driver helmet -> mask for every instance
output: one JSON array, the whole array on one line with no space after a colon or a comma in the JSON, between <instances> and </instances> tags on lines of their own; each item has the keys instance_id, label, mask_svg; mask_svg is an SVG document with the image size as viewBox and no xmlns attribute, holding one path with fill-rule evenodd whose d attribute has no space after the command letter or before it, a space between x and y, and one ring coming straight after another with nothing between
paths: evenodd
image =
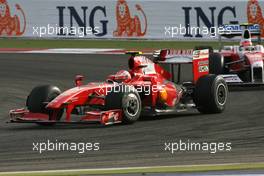
<instances>
[{"instance_id":1,"label":"driver helmet","mask_svg":"<svg viewBox=\"0 0 264 176\"><path fill-rule=\"evenodd\" d=\"M251 40L244 40L240 42L240 46L244 47L251 46L252 46L252 44Z\"/></svg>"},{"instance_id":2,"label":"driver helmet","mask_svg":"<svg viewBox=\"0 0 264 176\"><path fill-rule=\"evenodd\" d=\"M251 35L250 31L247 29L243 31L242 40L241 38L240 46L244 47L251 46L252 46Z\"/></svg>"},{"instance_id":3,"label":"driver helmet","mask_svg":"<svg viewBox=\"0 0 264 176\"><path fill-rule=\"evenodd\" d=\"M125 82L131 80L131 75L128 71L124 70L121 70L119 71L114 75L113 80L117 82Z\"/></svg>"}]
</instances>

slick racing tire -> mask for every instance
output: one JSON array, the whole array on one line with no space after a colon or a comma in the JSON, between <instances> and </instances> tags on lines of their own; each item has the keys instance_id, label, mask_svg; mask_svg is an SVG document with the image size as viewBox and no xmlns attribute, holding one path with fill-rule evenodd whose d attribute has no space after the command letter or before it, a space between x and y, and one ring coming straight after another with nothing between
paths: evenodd
<instances>
[{"instance_id":1,"label":"slick racing tire","mask_svg":"<svg viewBox=\"0 0 264 176\"><path fill-rule=\"evenodd\" d=\"M122 122L126 124L131 124L137 121L140 116L142 108L141 101L141 99L137 91L133 86L123 85L119 85L115 87L113 87L112 91L107 94L105 100L105 106L106 110L118 109L122 109L123 113L123 117Z\"/></svg>"},{"instance_id":2,"label":"slick racing tire","mask_svg":"<svg viewBox=\"0 0 264 176\"><path fill-rule=\"evenodd\" d=\"M217 74L215 75L223 74L227 72L225 68L224 58L221 54L217 53L216 54L211 46L197 46L193 49L196 50L210 49L209 50L209 73L212 74Z\"/></svg>"},{"instance_id":3,"label":"slick racing tire","mask_svg":"<svg viewBox=\"0 0 264 176\"><path fill-rule=\"evenodd\" d=\"M196 84L194 94L194 101L199 112L208 114L211 113L222 113L225 108L227 102L228 96L228 88L226 83L224 79L220 76L209 74L211 75L207 75L200 78L199 79Z\"/></svg>"},{"instance_id":4,"label":"slick racing tire","mask_svg":"<svg viewBox=\"0 0 264 176\"><path fill-rule=\"evenodd\" d=\"M29 111L35 113L41 113L48 114L51 118L52 113L55 113L51 110L49 110L45 108L45 107L49 101L50 102L58 96L61 92L59 88L54 86L49 85L46 85L42 86L38 86L33 89L28 96L26 105ZM63 114L63 109L57 113L57 116L55 120L60 120ZM39 123L37 124L44 125L52 125L52 123Z\"/></svg>"},{"instance_id":5,"label":"slick racing tire","mask_svg":"<svg viewBox=\"0 0 264 176\"><path fill-rule=\"evenodd\" d=\"M224 58L220 53L210 53L209 56L209 73L211 74L215 74L217 75L226 73L225 67Z\"/></svg>"}]
</instances>

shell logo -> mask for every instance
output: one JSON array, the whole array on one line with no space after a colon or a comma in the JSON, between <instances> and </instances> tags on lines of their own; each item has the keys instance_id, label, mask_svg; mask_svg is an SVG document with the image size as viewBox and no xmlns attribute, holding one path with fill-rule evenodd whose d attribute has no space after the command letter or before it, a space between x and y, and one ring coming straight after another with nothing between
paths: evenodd
<instances>
[{"instance_id":1,"label":"shell logo","mask_svg":"<svg viewBox=\"0 0 264 176\"><path fill-rule=\"evenodd\" d=\"M7 1L8 0L0 0L0 36L20 36L23 34L24 34L26 27L26 21L25 14L23 10L20 6L19 4L15 4L16 11L21 13L24 19L23 21L24 21L23 25L21 25L20 17L16 14L12 16L10 12L10 7ZM23 26L23 28L20 27Z\"/></svg>"},{"instance_id":2,"label":"shell logo","mask_svg":"<svg viewBox=\"0 0 264 176\"><path fill-rule=\"evenodd\" d=\"M261 32L261 36L263 39L264 35L264 18L262 14L262 10L260 5L259 4L258 0L249 0L247 6L247 13L248 21L249 23L258 24L260 25Z\"/></svg>"},{"instance_id":3,"label":"shell logo","mask_svg":"<svg viewBox=\"0 0 264 176\"><path fill-rule=\"evenodd\" d=\"M117 29L113 32L113 36L118 37L140 37L145 36L145 35L147 31L147 18L144 11L143 11L142 7L138 4L135 5L136 10L142 14L144 18L144 31L142 31L140 18L136 15L132 17L131 12L130 14L130 9L126 0L118 0L116 6L116 13Z\"/></svg>"}]
</instances>

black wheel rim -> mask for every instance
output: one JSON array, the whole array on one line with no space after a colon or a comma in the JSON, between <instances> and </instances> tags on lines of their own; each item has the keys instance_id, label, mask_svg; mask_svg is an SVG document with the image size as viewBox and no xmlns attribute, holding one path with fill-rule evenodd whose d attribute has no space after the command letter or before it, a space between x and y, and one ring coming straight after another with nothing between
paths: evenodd
<instances>
[{"instance_id":1,"label":"black wheel rim","mask_svg":"<svg viewBox=\"0 0 264 176\"><path fill-rule=\"evenodd\" d=\"M217 88L216 94L217 100L217 102L221 105L225 105L226 101L227 92L226 87L224 84L219 84Z\"/></svg>"},{"instance_id":2,"label":"black wheel rim","mask_svg":"<svg viewBox=\"0 0 264 176\"><path fill-rule=\"evenodd\" d=\"M139 101L136 95L134 94L128 94L125 99L124 102L124 107L125 105L124 109L129 116L136 116L138 114L139 108Z\"/></svg>"}]
</instances>

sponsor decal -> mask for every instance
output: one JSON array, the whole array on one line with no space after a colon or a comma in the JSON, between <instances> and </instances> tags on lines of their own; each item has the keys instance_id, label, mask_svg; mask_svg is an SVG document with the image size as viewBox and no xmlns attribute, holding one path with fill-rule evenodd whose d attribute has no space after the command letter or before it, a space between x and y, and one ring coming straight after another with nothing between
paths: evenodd
<instances>
[{"instance_id":1,"label":"sponsor decal","mask_svg":"<svg viewBox=\"0 0 264 176\"><path fill-rule=\"evenodd\" d=\"M118 0L116 6L116 17L117 27L113 34L114 37L140 37L145 36L145 35L147 31L147 18L142 8L139 4L136 4L135 7L139 13L140 11L143 16L144 16L144 31L142 31L140 18L136 15L133 18L130 12L130 9L126 0Z\"/></svg>"},{"instance_id":2,"label":"sponsor decal","mask_svg":"<svg viewBox=\"0 0 264 176\"><path fill-rule=\"evenodd\" d=\"M208 65L209 63L209 61L207 60L202 60L204 61L200 61L199 60L198 65Z\"/></svg>"},{"instance_id":3,"label":"sponsor decal","mask_svg":"<svg viewBox=\"0 0 264 176\"><path fill-rule=\"evenodd\" d=\"M202 65L204 66L199 66L199 71L200 73L204 72L208 72L209 71L209 67L206 65Z\"/></svg>"},{"instance_id":4,"label":"sponsor decal","mask_svg":"<svg viewBox=\"0 0 264 176\"><path fill-rule=\"evenodd\" d=\"M248 21L249 23L258 24L260 25L261 32L261 36L263 39L264 35L264 18L262 14L262 9L260 5L259 4L258 0L249 0L247 6L247 15Z\"/></svg>"},{"instance_id":5,"label":"sponsor decal","mask_svg":"<svg viewBox=\"0 0 264 176\"><path fill-rule=\"evenodd\" d=\"M108 31L107 29L107 25L108 21L107 18L106 7L104 6L94 6L96 7L81 6L81 8L72 6L57 6L58 13L59 19L59 26L54 28L59 31L57 34L59 36L79 36L84 37L92 34L97 37L101 37L106 35ZM95 21L97 15L101 15L103 18L98 21ZM100 24L97 27L96 24Z\"/></svg>"},{"instance_id":6,"label":"sponsor decal","mask_svg":"<svg viewBox=\"0 0 264 176\"><path fill-rule=\"evenodd\" d=\"M230 83L235 82L244 82L235 74L233 75L221 75L225 80L227 83L232 82Z\"/></svg>"},{"instance_id":7,"label":"sponsor decal","mask_svg":"<svg viewBox=\"0 0 264 176\"><path fill-rule=\"evenodd\" d=\"M111 120L116 121L118 121L119 113L117 112L110 112L109 115L109 119L108 117L109 121Z\"/></svg>"},{"instance_id":8,"label":"sponsor decal","mask_svg":"<svg viewBox=\"0 0 264 176\"><path fill-rule=\"evenodd\" d=\"M209 71L209 67L208 64L209 66L209 61L207 60L202 60L198 62L199 69L198 69L200 73L207 72ZM208 58L208 53L207 56Z\"/></svg>"},{"instance_id":9,"label":"sponsor decal","mask_svg":"<svg viewBox=\"0 0 264 176\"><path fill-rule=\"evenodd\" d=\"M209 50L207 49L203 49L205 50L197 50L193 51L193 60L200 59L208 58L209 56Z\"/></svg>"},{"instance_id":10,"label":"sponsor decal","mask_svg":"<svg viewBox=\"0 0 264 176\"><path fill-rule=\"evenodd\" d=\"M196 7L188 6L183 6L182 9L184 13L183 18L184 16L185 33L183 36L186 38L202 38L204 37L199 29L201 29L205 27L209 30L211 34L214 34L217 26L221 26L224 24L239 24L239 22L235 19L237 18L236 11L236 7L234 6L225 6L221 8L222 7L216 6L211 6L206 9L202 6L194 6ZM192 36L191 32L194 27L197 30L194 36L193 34ZM227 12L230 21L225 21L224 18L226 15ZM189 25L193 23L192 27ZM207 11L211 12L209 13L205 12Z\"/></svg>"},{"instance_id":11,"label":"sponsor decal","mask_svg":"<svg viewBox=\"0 0 264 176\"><path fill-rule=\"evenodd\" d=\"M0 36L6 36L4 35L11 36L20 36L23 34L24 34L26 27L26 21L25 14L23 10L20 6L19 4L15 4L16 10L18 12L20 12L23 17L24 21L23 25L20 20L20 16L18 16L18 13L13 16L11 15L10 10L11 12L10 7L7 1L8 0L0 0Z\"/></svg>"}]
</instances>

